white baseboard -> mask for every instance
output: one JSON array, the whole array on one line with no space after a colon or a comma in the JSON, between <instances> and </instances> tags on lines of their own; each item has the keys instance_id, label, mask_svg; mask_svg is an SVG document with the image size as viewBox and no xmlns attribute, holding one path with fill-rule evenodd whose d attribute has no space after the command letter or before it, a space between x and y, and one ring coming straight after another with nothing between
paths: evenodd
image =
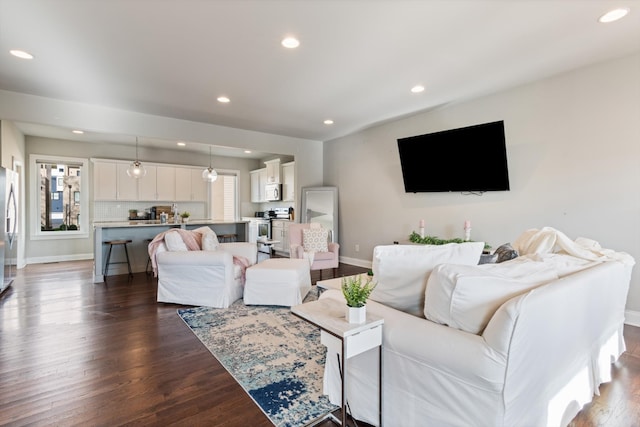
<instances>
[{"instance_id":1,"label":"white baseboard","mask_svg":"<svg viewBox=\"0 0 640 427\"><path fill-rule=\"evenodd\" d=\"M640 311L626 310L625 313L625 324L633 326L640 327Z\"/></svg>"},{"instance_id":2,"label":"white baseboard","mask_svg":"<svg viewBox=\"0 0 640 427\"><path fill-rule=\"evenodd\" d=\"M62 255L58 256L36 257L31 257L26 259L26 264L37 264L48 263L69 261L90 260L94 258L93 253L87 253L85 254Z\"/></svg>"},{"instance_id":3,"label":"white baseboard","mask_svg":"<svg viewBox=\"0 0 640 427\"><path fill-rule=\"evenodd\" d=\"M339 261L342 263L361 267L366 268L372 268L372 261L346 257L339 257Z\"/></svg>"}]
</instances>

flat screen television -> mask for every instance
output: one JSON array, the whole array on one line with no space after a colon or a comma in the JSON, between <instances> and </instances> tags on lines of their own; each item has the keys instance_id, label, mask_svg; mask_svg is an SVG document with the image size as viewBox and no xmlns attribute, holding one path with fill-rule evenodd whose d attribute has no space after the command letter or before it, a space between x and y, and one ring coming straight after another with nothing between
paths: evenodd
<instances>
[{"instance_id":1,"label":"flat screen television","mask_svg":"<svg viewBox=\"0 0 640 427\"><path fill-rule=\"evenodd\" d=\"M416 136L403 138L397 140L405 190L407 193L430 192L464 192L479 193L489 191L509 191L509 182L504 127L504 121L492 122Z\"/></svg>"}]
</instances>

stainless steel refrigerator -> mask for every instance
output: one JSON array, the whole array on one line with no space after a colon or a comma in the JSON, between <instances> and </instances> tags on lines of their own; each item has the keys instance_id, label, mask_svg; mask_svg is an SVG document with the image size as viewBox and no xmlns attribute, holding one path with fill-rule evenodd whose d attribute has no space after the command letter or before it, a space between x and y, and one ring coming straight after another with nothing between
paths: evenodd
<instances>
[{"instance_id":1,"label":"stainless steel refrigerator","mask_svg":"<svg viewBox=\"0 0 640 427\"><path fill-rule=\"evenodd\" d=\"M4 267L1 271L2 276L0 282L0 294L10 286L14 278L17 264L18 226L18 175L13 171L0 167L0 233L4 238L0 241L0 259Z\"/></svg>"}]
</instances>

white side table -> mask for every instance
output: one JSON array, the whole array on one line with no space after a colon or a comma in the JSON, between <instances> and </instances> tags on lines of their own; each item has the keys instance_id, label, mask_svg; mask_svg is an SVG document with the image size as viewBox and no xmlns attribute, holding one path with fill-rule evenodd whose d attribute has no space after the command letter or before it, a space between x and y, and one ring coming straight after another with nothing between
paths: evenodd
<instances>
[{"instance_id":1,"label":"white side table","mask_svg":"<svg viewBox=\"0 0 640 427\"><path fill-rule=\"evenodd\" d=\"M322 333L327 333L341 340L342 344L341 370L342 378L342 414L341 425L346 426L347 381L346 360L352 357L377 347L379 352L379 426L382 427L383 422L382 411L383 403L382 399L383 369L382 330L384 321L382 317L367 313L366 320L363 324L351 324L345 319L346 305L330 299L323 299L290 307L293 314L320 328Z\"/></svg>"}]
</instances>

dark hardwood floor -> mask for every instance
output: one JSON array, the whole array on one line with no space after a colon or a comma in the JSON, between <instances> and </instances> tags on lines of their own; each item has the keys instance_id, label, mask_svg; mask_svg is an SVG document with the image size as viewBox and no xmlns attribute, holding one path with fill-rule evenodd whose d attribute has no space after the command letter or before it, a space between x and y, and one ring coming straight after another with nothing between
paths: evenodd
<instances>
[{"instance_id":1,"label":"dark hardwood floor","mask_svg":"<svg viewBox=\"0 0 640 427\"><path fill-rule=\"evenodd\" d=\"M188 329L175 312L179 305L155 303L156 281L140 272L130 281L126 275L109 277L108 283L92 284L92 261L32 265L20 270L13 286L0 297L0 425L113 426L117 425L270 426L270 422L236 382ZM614 367L614 381L601 387L599 396L578 415L571 426L634 426L640 419L640 328L627 327L625 331L628 350ZM354 274L366 269L340 264L338 276ZM312 281L318 280L318 272L312 272ZM327 427L333 424L327 421L321 425Z\"/></svg>"}]
</instances>

